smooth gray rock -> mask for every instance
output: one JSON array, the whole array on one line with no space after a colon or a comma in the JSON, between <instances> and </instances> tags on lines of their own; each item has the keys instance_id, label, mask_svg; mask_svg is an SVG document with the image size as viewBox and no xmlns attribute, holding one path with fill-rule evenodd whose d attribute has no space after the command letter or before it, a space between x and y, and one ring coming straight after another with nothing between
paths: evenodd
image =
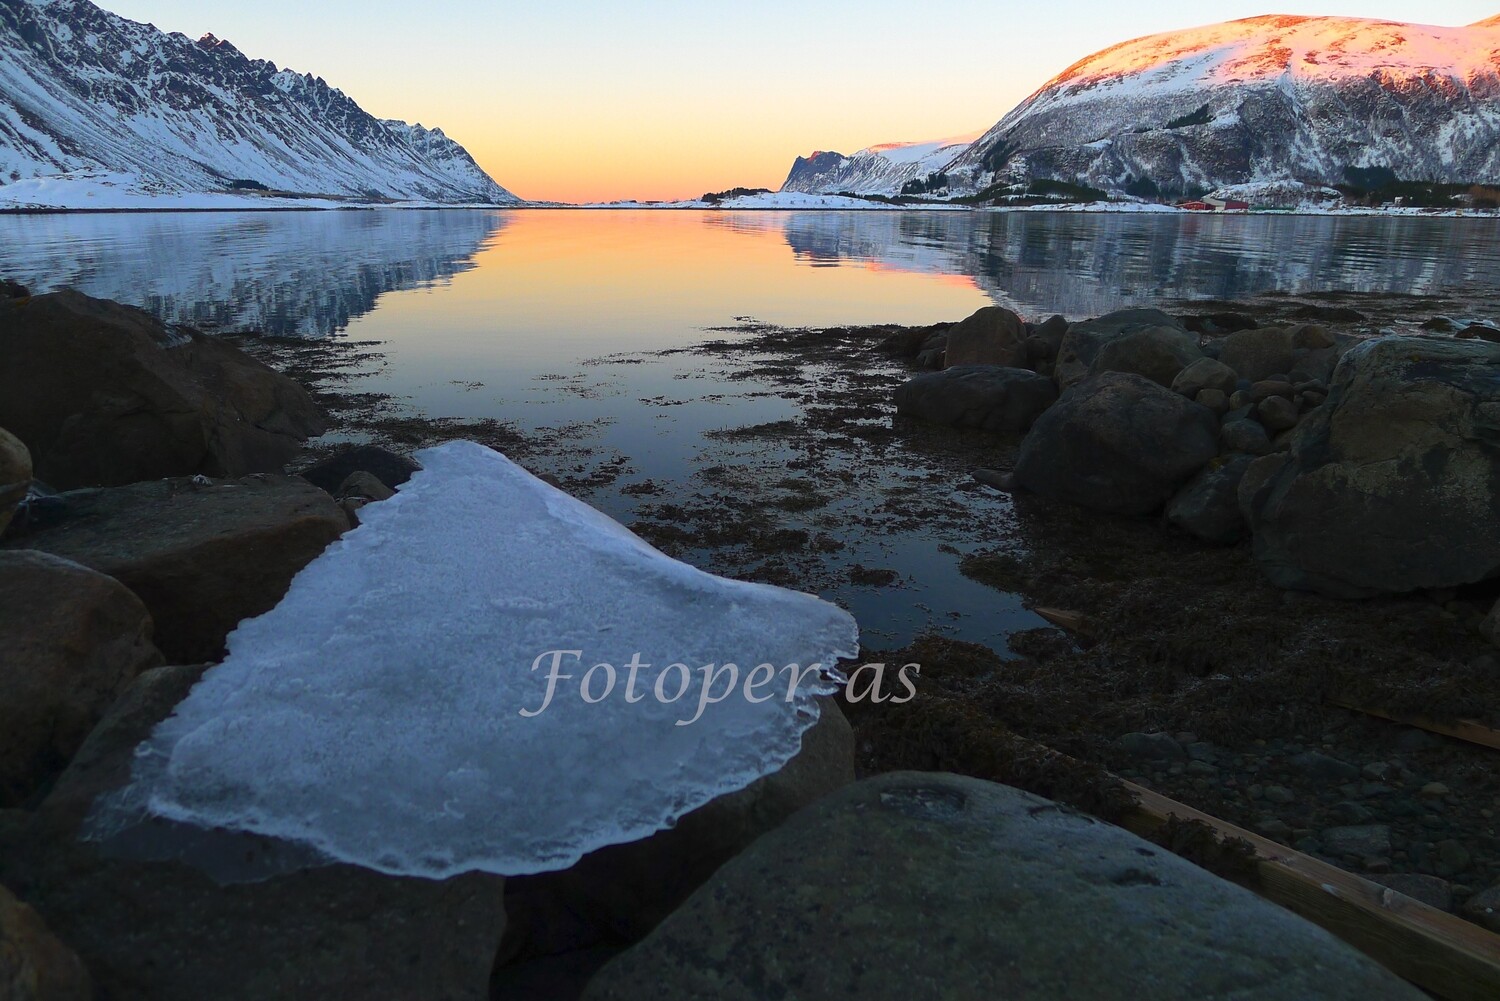
<instances>
[{"instance_id":1,"label":"smooth gray rock","mask_svg":"<svg viewBox=\"0 0 1500 1001\"><path fill-rule=\"evenodd\" d=\"M1217 420L1211 411L1138 374L1104 373L1075 386L1037 420L1019 449L1015 470L1017 483L1028 491L1096 510L1126 514L1147 514L1160 508L1183 484L1217 454Z\"/></svg>"},{"instance_id":2,"label":"smooth gray rock","mask_svg":"<svg viewBox=\"0 0 1500 1001\"><path fill-rule=\"evenodd\" d=\"M966 365L915 376L895 390L895 401L898 415L953 427L974 428L997 432L1025 431L1058 398L1054 381L1029 370L986 365Z\"/></svg>"},{"instance_id":3,"label":"smooth gray rock","mask_svg":"<svg viewBox=\"0 0 1500 1001\"><path fill-rule=\"evenodd\" d=\"M982 308L947 330L945 366L949 368L971 365L992 365L1011 368L1020 368L1026 365L1028 357L1024 324L1015 313L1002 307L992 306Z\"/></svg>"},{"instance_id":4,"label":"smooth gray rock","mask_svg":"<svg viewBox=\"0 0 1500 1001\"><path fill-rule=\"evenodd\" d=\"M1326 403L1310 412L1291 435L1289 451L1250 499L1249 515L1258 563L1276 585L1348 598L1468 584L1500 575L1500 401L1500 344L1420 337L1397 336L1362 342L1341 361Z\"/></svg>"},{"instance_id":5,"label":"smooth gray rock","mask_svg":"<svg viewBox=\"0 0 1500 1001\"><path fill-rule=\"evenodd\" d=\"M1235 453L1222 461L1216 460L1208 465L1174 497L1167 507L1167 520L1172 524L1206 542L1218 545L1232 545L1246 536L1246 525L1238 503L1238 489L1241 480L1255 457Z\"/></svg>"},{"instance_id":6,"label":"smooth gray rock","mask_svg":"<svg viewBox=\"0 0 1500 1001\"><path fill-rule=\"evenodd\" d=\"M583 994L586 1001L761 1001L768 999L894 1001L1026 998L1032 1001L1139 1001L1144 984L1158 1001L1232 997L1239 1001L1368 1001L1373 998L1416 1001L1423 995L1318 927L1124 831L1041 798L981 780L953 775L906 772L882 775L846 788L802 812L731 861L646 939L605 965Z\"/></svg>"}]
</instances>

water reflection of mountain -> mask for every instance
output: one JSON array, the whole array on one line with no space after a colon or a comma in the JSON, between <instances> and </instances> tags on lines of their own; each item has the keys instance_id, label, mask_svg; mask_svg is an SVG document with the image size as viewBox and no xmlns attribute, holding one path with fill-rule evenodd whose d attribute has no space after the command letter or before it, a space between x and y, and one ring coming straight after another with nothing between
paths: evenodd
<instances>
[{"instance_id":1,"label":"water reflection of mountain","mask_svg":"<svg viewBox=\"0 0 1500 1001\"><path fill-rule=\"evenodd\" d=\"M1028 213L806 212L779 216L786 241L798 258L813 266L860 261L914 272L971 276L995 301L1027 314L1093 315L1124 306L1159 301L1163 296L1231 299L1269 290L1305 291L1320 290L1495 293L1500 243L1493 221L1380 217L1232 216Z\"/></svg>"},{"instance_id":2,"label":"water reflection of mountain","mask_svg":"<svg viewBox=\"0 0 1500 1001\"><path fill-rule=\"evenodd\" d=\"M167 320L226 330L252 330L281 335L326 336L344 329L351 320L370 311L383 293L428 286L472 268L475 253L507 224L504 212L391 210L252 213L199 213L18 216L3 220L4 241L0 245L0 275L20 280L37 292L70 285L92 295L138 304Z\"/></svg>"}]
</instances>

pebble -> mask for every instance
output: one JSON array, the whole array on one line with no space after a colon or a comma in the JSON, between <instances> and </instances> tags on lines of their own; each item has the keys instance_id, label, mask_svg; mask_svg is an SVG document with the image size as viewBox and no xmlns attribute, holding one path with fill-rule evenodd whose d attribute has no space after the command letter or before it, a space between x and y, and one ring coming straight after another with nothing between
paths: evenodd
<instances>
[{"instance_id":1,"label":"pebble","mask_svg":"<svg viewBox=\"0 0 1500 1001\"><path fill-rule=\"evenodd\" d=\"M1358 778L1360 771L1354 766L1319 751L1308 751L1292 757L1289 762L1290 766L1311 778L1333 782L1342 782Z\"/></svg>"},{"instance_id":2,"label":"pebble","mask_svg":"<svg viewBox=\"0 0 1500 1001\"><path fill-rule=\"evenodd\" d=\"M1466 916L1492 931L1500 932L1500 884L1473 895L1467 900L1462 909L1462 913Z\"/></svg>"},{"instance_id":3,"label":"pebble","mask_svg":"<svg viewBox=\"0 0 1500 1001\"><path fill-rule=\"evenodd\" d=\"M1430 875L1411 873L1395 873L1380 876L1374 881L1407 896L1443 911L1451 911L1453 907L1453 888L1446 880Z\"/></svg>"},{"instance_id":4,"label":"pebble","mask_svg":"<svg viewBox=\"0 0 1500 1001\"><path fill-rule=\"evenodd\" d=\"M1366 764L1360 772L1364 777L1374 782L1384 782L1389 776L1393 768L1388 762L1378 761Z\"/></svg>"},{"instance_id":5,"label":"pebble","mask_svg":"<svg viewBox=\"0 0 1500 1001\"><path fill-rule=\"evenodd\" d=\"M1430 782L1423 786L1419 793L1424 797L1433 798L1439 798L1444 797L1450 794L1450 789L1444 784L1440 782Z\"/></svg>"},{"instance_id":6,"label":"pebble","mask_svg":"<svg viewBox=\"0 0 1500 1001\"><path fill-rule=\"evenodd\" d=\"M1293 803L1296 799L1296 795L1288 788L1278 785L1272 785L1264 788L1264 798L1270 802L1283 805Z\"/></svg>"},{"instance_id":7,"label":"pebble","mask_svg":"<svg viewBox=\"0 0 1500 1001\"><path fill-rule=\"evenodd\" d=\"M1150 760L1160 760L1181 759L1185 757L1185 753L1181 745L1169 734L1133 732L1125 734L1118 739L1117 745L1122 751L1135 757Z\"/></svg>"},{"instance_id":8,"label":"pebble","mask_svg":"<svg viewBox=\"0 0 1500 1001\"><path fill-rule=\"evenodd\" d=\"M1378 824L1333 827L1322 831L1322 841L1326 853L1336 856L1352 856L1362 859L1372 857L1387 857L1391 851L1391 834L1389 826Z\"/></svg>"},{"instance_id":9,"label":"pebble","mask_svg":"<svg viewBox=\"0 0 1500 1001\"><path fill-rule=\"evenodd\" d=\"M1464 845L1455 840L1450 839L1439 842L1436 846L1436 873L1440 876L1454 876L1467 870L1472 862L1471 854Z\"/></svg>"}]
</instances>

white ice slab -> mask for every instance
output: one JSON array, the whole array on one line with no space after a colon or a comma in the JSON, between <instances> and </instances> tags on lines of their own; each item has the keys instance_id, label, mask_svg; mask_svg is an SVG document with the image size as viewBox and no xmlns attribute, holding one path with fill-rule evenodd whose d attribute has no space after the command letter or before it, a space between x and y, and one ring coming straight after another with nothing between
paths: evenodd
<instances>
[{"instance_id":1,"label":"white ice slab","mask_svg":"<svg viewBox=\"0 0 1500 1001\"><path fill-rule=\"evenodd\" d=\"M260 834L310 847L330 858L393 873L441 877L473 869L516 875L565 867L596 847L645 837L720 794L743 787L791 758L818 712L814 696L834 687L826 674L807 675L787 699L791 676L784 669L750 703L741 689L688 726L677 723L696 714L705 665L754 665L831 664L857 650L857 628L850 614L811 595L712 576L665 556L601 513L536 479L500 454L471 442L453 442L417 454L424 467L395 497L361 510L362 523L298 575L280 606L234 631L225 663L213 669L139 750L133 783L94 820L100 830L139 810L172 821ZM531 669L538 656L553 650L581 650L545 711L528 718L546 698L546 668ZM613 664L619 677L614 693L593 705L579 697L579 676L597 661ZM680 687L672 662L693 668L692 686L680 700L664 705L651 691L666 668L666 695ZM633 705L623 697L627 663L638 652L642 662Z\"/></svg>"}]
</instances>

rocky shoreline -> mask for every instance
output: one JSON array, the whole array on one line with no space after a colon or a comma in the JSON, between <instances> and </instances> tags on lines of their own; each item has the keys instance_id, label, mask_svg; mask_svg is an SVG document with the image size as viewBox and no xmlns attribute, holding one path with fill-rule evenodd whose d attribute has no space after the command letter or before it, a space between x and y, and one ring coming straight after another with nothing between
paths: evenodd
<instances>
[{"instance_id":1,"label":"rocky shoreline","mask_svg":"<svg viewBox=\"0 0 1500 1001\"><path fill-rule=\"evenodd\" d=\"M507 880L477 874L435 884L331 866L237 887L216 887L183 862L126 862L73 840L90 802L128 776L130 752L221 654L228 630L276 604L294 574L415 471L401 452L452 436L486 439L571 490L610 489L508 427L405 417L340 384L340 371L368 347L215 340L73 292L34 297L10 284L0 294L0 347L22 361L0 378L1 481L0 606L6 741L0 743L0 885L0 931L33 998L113 996L196 996L567 997L622 948L645 938L594 978L588 997L701 996L764 996L762 956L783 955L782 976L834 978L795 942L824 928L738 929L722 904L807 842L840 845L874 868L891 864L893 842L1014 809L999 781L1111 818L1128 778L1494 929L1500 897L1499 791L1486 750L1332 706L1334 695L1399 714L1498 724L1492 624L1500 555L1491 527L1497 469L1488 451L1500 333L1482 328L1373 340L1340 308L1290 302L1184 315L1139 309L1083 322L1028 323L997 307L937 328L754 332L703 347L798 384L811 364L847 377L818 384L820 408L775 435L806 440L834 467L841 440L859 440L966 481L966 491L1010 490L1023 543L967 556L964 573L1033 603L1072 611L1072 630L1036 629L1014 636L1009 656L934 635L898 651L862 650L863 659L923 664L923 690L911 704L832 707L791 765L640 843L601 850L566 872ZM648 509L634 529L666 550L723 553L715 572L798 585L797 553L812 541L769 520L754 538L732 535L674 497ZM1119 880L1089 907L1109 911L1142 886L1165 887L1153 912L1202 946L1187 962L1167 951L1127 950L1144 971L1182 970L1177 996L1196 996L1229 946L1196 938L1220 885L1175 871ZM920 914L952 848L937 837L909 884L853 883L891 908L876 926L843 925L838 906L821 918L864 944L851 961L896 994L911 969L877 944ZM1339 969L1345 984L1266 982L1257 997L1408 996L1396 981L1297 923L1287 940ZM867 827L832 836L866 795L896 806L888 836ZM1074 996L1106 963L1063 976L1076 957L1054 957L1048 996ZM944 954L974 966L964 982L1004 987L974 948ZM351 449L301 443L330 425L372 445ZM794 511L777 490L740 498L753 509ZM1038 877L1061 885L1079 867L1054 855ZM905 497L911 516L940 518L942 501ZM1113 828L1085 825L1079 845L1101 849ZM883 776L822 799L860 776L909 771L969 774ZM995 932L1016 948L1036 950L1018 924ZM1248 895L1244 920L1282 920ZM709 970L690 957L724 953L738 958ZM889 581L879 568L858 568L873 587Z\"/></svg>"}]
</instances>

